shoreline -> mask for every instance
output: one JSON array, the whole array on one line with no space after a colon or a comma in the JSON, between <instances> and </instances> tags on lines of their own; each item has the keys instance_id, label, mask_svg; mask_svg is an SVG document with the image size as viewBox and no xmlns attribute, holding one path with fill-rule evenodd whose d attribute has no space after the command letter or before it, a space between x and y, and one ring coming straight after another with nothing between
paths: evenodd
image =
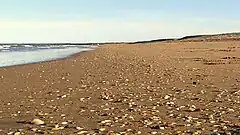
<instances>
[{"instance_id":1,"label":"shoreline","mask_svg":"<svg viewBox=\"0 0 240 135\"><path fill-rule=\"evenodd\" d=\"M238 70L240 67L240 42L230 42L175 43L161 43L139 44L103 45L91 51L77 53L67 58L32 64L20 65L0 68L0 109L0 134L13 133L19 132L26 134L95 134L152 134L192 134L197 133L210 134L217 130L220 132L230 132L233 127L238 126L240 118L240 101L239 97L238 84L240 80L240 74ZM39 125L30 123L34 119L39 119L44 121L45 125Z\"/></svg>"},{"instance_id":2,"label":"shoreline","mask_svg":"<svg viewBox=\"0 0 240 135\"><path fill-rule=\"evenodd\" d=\"M39 64L43 63L54 62L62 60L66 60L70 59L74 57L76 57L81 54L84 53L88 52L93 51L98 48L91 49L93 48L89 48L89 50L87 51L83 51L76 53L73 54L62 58L57 58L50 60L35 62L26 63L22 64L18 64L9 66L6 66L0 67L0 70L2 68L6 68L4 69L14 67L25 66Z\"/></svg>"}]
</instances>

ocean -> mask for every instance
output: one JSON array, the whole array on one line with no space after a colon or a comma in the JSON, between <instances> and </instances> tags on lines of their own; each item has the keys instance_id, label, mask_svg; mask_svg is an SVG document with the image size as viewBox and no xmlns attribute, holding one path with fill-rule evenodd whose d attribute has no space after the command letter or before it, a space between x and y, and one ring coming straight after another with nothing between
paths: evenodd
<instances>
[{"instance_id":1,"label":"ocean","mask_svg":"<svg viewBox=\"0 0 240 135\"><path fill-rule=\"evenodd\" d=\"M91 45L63 44L4 44L0 45L0 67L5 67L17 65L27 64L54 60L68 57L76 53L93 50L96 46L97 45Z\"/></svg>"}]
</instances>

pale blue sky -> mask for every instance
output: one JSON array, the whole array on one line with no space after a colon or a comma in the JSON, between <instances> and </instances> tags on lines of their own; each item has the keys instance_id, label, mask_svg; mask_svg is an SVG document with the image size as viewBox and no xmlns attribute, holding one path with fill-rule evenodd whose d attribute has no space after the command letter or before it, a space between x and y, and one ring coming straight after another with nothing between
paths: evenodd
<instances>
[{"instance_id":1,"label":"pale blue sky","mask_svg":"<svg viewBox=\"0 0 240 135\"><path fill-rule=\"evenodd\" d=\"M94 42L117 41L127 41L146 40L159 38L178 37L194 34L203 34L227 32L235 32L240 31L240 1L238 0L0 0L0 42Z\"/></svg>"}]
</instances>

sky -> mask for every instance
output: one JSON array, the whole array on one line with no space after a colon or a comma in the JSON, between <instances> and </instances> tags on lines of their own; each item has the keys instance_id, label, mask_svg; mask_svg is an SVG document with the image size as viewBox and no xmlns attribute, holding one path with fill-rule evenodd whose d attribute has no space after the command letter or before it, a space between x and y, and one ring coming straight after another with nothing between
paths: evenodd
<instances>
[{"instance_id":1,"label":"sky","mask_svg":"<svg viewBox=\"0 0 240 135\"><path fill-rule=\"evenodd\" d=\"M130 41L148 40L164 38L176 38L189 35L222 33L235 32L240 32L240 1L238 0L20 0L0 0L0 43L49 43L70 42L74 43L79 42L107 42Z\"/></svg>"}]
</instances>

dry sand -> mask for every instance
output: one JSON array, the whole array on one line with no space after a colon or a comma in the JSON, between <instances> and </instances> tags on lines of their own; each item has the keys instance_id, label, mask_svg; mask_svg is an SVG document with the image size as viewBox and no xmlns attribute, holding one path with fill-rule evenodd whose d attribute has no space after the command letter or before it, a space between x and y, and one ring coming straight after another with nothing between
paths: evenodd
<instances>
[{"instance_id":1,"label":"dry sand","mask_svg":"<svg viewBox=\"0 0 240 135\"><path fill-rule=\"evenodd\" d=\"M93 51L78 54L68 59L60 60L49 62L4 68L0 68L0 134L12 133L16 135L23 134L61 134L65 135L76 134L137 134L201 134L206 135L214 132L223 134L229 132L235 133L239 135L240 131L240 48L240 42L235 41L231 42L160 43L127 45L108 45L102 46Z\"/></svg>"}]
</instances>

